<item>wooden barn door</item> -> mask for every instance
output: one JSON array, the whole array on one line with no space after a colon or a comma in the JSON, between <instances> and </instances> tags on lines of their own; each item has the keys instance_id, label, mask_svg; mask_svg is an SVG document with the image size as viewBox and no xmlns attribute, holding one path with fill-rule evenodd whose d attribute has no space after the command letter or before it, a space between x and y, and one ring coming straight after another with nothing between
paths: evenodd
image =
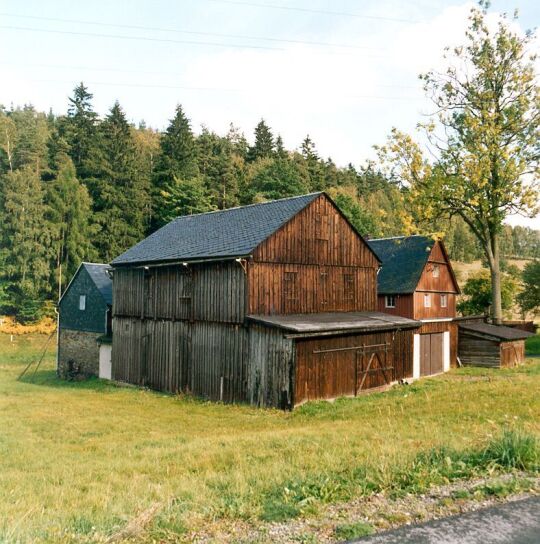
<instances>
[{"instance_id":1,"label":"wooden barn door","mask_svg":"<svg viewBox=\"0 0 540 544\"><path fill-rule=\"evenodd\" d=\"M420 376L426 376L441 373L443 372L443 333L435 333L431 334L424 334L420 335Z\"/></svg>"},{"instance_id":2,"label":"wooden barn door","mask_svg":"<svg viewBox=\"0 0 540 544\"><path fill-rule=\"evenodd\" d=\"M390 384L393 380L393 370L392 359L388 344L381 344L364 346L356 352L357 379L356 380L356 394L366 390L379 387Z\"/></svg>"}]
</instances>

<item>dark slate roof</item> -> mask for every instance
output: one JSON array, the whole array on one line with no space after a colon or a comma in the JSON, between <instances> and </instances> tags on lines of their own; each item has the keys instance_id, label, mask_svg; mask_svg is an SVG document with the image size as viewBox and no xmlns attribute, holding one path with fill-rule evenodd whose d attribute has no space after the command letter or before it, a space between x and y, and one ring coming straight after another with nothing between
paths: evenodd
<instances>
[{"instance_id":1,"label":"dark slate roof","mask_svg":"<svg viewBox=\"0 0 540 544\"><path fill-rule=\"evenodd\" d=\"M382 267L378 275L378 294L407 294L415 291L430 253L435 243L435 239L425 236L417 235L413 236L366 240L370 247L379 257L382 262Z\"/></svg>"},{"instance_id":2,"label":"dark slate roof","mask_svg":"<svg viewBox=\"0 0 540 544\"><path fill-rule=\"evenodd\" d=\"M119 265L150 262L205 259L235 257L248 255L262 242L314 200L322 193L318 192L306 195L207 213L179 217L163 227L112 261L111 265Z\"/></svg>"},{"instance_id":3,"label":"dark slate roof","mask_svg":"<svg viewBox=\"0 0 540 544\"><path fill-rule=\"evenodd\" d=\"M106 264L88 263L82 263L82 265L88 273L107 304L112 305L112 281L106 271L110 266Z\"/></svg>"},{"instance_id":4,"label":"dark slate roof","mask_svg":"<svg viewBox=\"0 0 540 544\"><path fill-rule=\"evenodd\" d=\"M468 323L464 324L460 324L458 328L462 331L474 334L477 333L481 335L488 336L498 340L506 341L510 341L524 339L535 335L533 333L510 327L489 324L487 323Z\"/></svg>"},{"instance_id":5,"label":"dark slate roof","mask_svg":"<svg viewBox=\"0 0 540 544\"><path fill-rule=\"evenodd\" d=\"M379 312L333 312L329 313L299 314L277 315L249 315L247 319L267 326L279 328L294 334L305 335L327 335L338 332L353 331L357 332L414 328L421 327L421 322L410 319Z\"/></svg>"}]
</instances>

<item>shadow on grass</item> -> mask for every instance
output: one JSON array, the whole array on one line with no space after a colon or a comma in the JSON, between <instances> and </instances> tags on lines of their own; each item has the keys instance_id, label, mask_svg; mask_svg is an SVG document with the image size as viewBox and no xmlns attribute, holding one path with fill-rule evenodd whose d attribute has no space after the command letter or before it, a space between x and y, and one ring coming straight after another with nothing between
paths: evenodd
<instances>
[{"instance_id":1,"label":"shadow on grass","mask_svg":"<svg viewBox=\"0 0 540 544\"><path fill-rule=\"evenodd\" d=\"M96 377L91 377L84 379L70 380L58 378L55 370L48 370L44 369L36 372L30 371L17 381L30 385L42 386L61 389L79 389L101 391L109 391L118 390L119 386L106 380L100 379Z\"/></svg>"}]
</instances>

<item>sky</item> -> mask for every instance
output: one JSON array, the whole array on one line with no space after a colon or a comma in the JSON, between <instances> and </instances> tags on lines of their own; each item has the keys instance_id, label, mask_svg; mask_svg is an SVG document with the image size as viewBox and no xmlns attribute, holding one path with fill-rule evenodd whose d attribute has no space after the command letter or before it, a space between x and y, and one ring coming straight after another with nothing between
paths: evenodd
<instances>
[{"instance_id":1,"label":"sky","mask_svg":"<svg viewBox=\"0 0 540 544\"><path fill-rule=\"evenodd\" d=\"M383 143L393 126L411 134L419 121L425 121L434 108L425 97L417 75L442 66L443 47L462 43L472 2L437 0L99 0L88 2L61 0L0 0L0 103L6 106L32 103L37 109L64 113L74 85L83 80L94 95L94 108L103 116L117 99L133 123L144 120L148 126L164 130L177 104L182 104L196 133L203 125L223 135L232 121L251 141L254 126L263 117L290 150L297 148L308 133L323 158L331 156L338 165L359 164L374 156L373 145ZM533 29L540 24L540 2L536 0L492 0L492 13L519 11L519 30ZM511 222L540 228L540 219L511 218Z\"/></svg>"}]
</instances>

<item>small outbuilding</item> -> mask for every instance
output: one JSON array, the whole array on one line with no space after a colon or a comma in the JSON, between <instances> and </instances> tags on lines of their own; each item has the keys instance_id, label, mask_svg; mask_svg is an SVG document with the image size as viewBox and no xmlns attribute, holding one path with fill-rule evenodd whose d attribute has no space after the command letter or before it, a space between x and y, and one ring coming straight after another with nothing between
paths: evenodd
<instances>
[{"instance_id":1,"label":"small outbuilding","mask_svg":"<svg viewBox=\"0 0 540 544\"><path fill-rule=\"evenodd\" d=\"M517 366L525 360L525 339L535 334L513 328L480 322L459 324L459 358L463 365L501 368Z\"/></svg>"},{"instance_id":2,"label":"small outbuilding","mask_svg":"<svg viewBox=\"0 0 540 544\"><path fill-rule=\"evenodd\" d=\"M57 372L60 377L81 376L96 376L111 379L111 331L112 281L107 271L108 264L82 263L77 270L59 301L59 312Z\"/></svg>"}]
</instances>

